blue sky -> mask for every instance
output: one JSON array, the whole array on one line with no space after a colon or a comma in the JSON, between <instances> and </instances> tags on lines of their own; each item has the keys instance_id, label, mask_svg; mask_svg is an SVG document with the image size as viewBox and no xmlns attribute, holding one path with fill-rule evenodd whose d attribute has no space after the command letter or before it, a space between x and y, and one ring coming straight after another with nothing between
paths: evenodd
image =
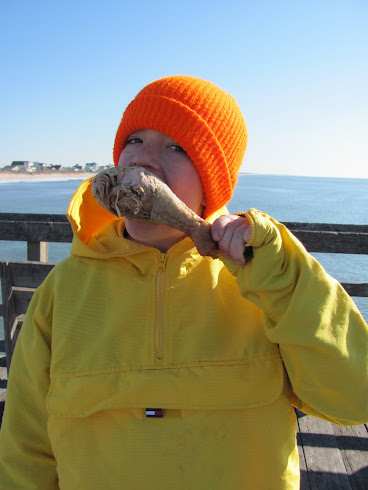
<instances>
[{"instance_id":1,"label":"blue sky","mask_svg":"<svg viewBox=\"0 0 368 490\"><path fill-rule=\"evenodd\" d=\"M237 100L247 122L249 141L242 172L368 178L368 2L364 0L255 1L239 0L156 1L74 0L58 1L0 0L0 47L1 65L0 88L0 166L8 165L14 160L27 160L67 165L90 162L102 164L112 163L112 150L115 133L125 107L141 88L150 81L172 74L188 74L209 80L232 94Z\"/></svg>"}]
</instances>

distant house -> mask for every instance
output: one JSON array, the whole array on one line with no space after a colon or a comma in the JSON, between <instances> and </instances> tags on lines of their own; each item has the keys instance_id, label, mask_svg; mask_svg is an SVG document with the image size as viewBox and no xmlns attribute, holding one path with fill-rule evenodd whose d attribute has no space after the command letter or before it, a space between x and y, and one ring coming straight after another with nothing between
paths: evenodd
<instances>
[{"instance_id":1,"label":"distant house","mask_svg":"<svg viewBox=\"0 0 368 490\"><path fill-rule=\"evenodd\" d=\"M13 171L20 171L35 172L39 170L40 170L42 164L38 163L39 162L21 161L14 161L11 163L10 170Z\"/></svg>"},{"instance_id":2,"label":"distant house","mask_svg":"<svg viewBox=\"0 0 368 490\"><path fill-rule=\"evenodd\" d=\"M94 162L95 163L86 163L84 169L88 172L94 172L94 173L98 171L99 169L98 164Z\"/></svg>"},{"instance_id":3,"label":"distant house","mask_svg":"<svg viewBox=\"0 0 368 490\"><path fill-rule=\"evenodd\" d=\"M77 164L73 166L72 169L72 170L76 172L80 172L84 169L83 168L81 165Z\"/></svg>"},{"instance_id":4,"label":"distant house","mask_svg":"<svg viewBox=\"0 0 368 490\"><path fill-rule=\"evenodd\" d=\"M29 162L21 161L13 161L10 166L11 170L15 171L24 170L25 170L25 164Z\"/></svg>"},{"instance_id":5,"label":"distant house","mask_svg":"<svg viewBox=\"0 0 368 490\"><path fill-rule=\"evenodd\" d=\"M47 163L42 163L41 165L41 169L44 171L61 171L63 167L61 166L63 165Z\"/></svg>"}]
</instances>

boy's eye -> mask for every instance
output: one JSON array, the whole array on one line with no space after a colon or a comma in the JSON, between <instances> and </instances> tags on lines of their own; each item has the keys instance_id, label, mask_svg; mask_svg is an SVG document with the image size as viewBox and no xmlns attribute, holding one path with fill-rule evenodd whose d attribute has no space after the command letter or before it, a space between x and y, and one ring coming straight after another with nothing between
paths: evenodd
<instances>
[{"instance_id":1,"label":"boy's eye","mask_svg":"<svg viewBox=\"0 0 368 490\"><path fill-rule=\"evenodd\" d=\"M173 144L174 145L170 145L170 149L171 148L175 151L185 154L187 154L186 152L181 146Z\"/></svg>"},{"instance_id":2,"label":"boy's eye","mask_svg":"<svg viewBox=\"0 0 368 490\"><path fill-rule=\"evenodd\" d=\"M124 147L129 144L133 144L142 143L142 140L141 139L136 137L131 137L133 138L128 138L125 143L124 146Z\"/></svg>"}]
</instances>

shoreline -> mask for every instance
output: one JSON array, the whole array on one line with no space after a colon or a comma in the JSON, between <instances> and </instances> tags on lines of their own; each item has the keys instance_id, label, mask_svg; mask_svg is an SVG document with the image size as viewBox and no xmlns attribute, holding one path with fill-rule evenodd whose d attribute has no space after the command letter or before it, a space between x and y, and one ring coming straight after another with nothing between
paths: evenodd
<instances>
[{"instance_id":1,"label":"shoreline","mask_svg":"<svg viewBox=\"0 0 368 490\"><path fill-rule=\"evenodd\" d=\"M96 175L92 172L60 172L56 173L52 172L43 172L29 173L21 172L17 173L13 172L0 172L0 183L25 182L53 181L81 180L85 180Z\"/></svg>"}]
</instances>

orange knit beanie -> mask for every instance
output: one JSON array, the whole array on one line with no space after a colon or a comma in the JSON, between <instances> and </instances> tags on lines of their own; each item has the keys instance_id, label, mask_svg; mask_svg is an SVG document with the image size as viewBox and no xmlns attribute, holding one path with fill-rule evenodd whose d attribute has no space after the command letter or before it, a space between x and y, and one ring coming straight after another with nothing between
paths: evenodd
<instances>
[{"instance_id":1,"label":"orange knit beanie","mask_svg":"<svg viewBox=\"0 0 368 490\"><path fill-rule=\"evenodd\" d=\"M230 95L211 83L197 78L186 76L172 76L155 81L143 88L129 105L125 111L116 135L113 153L114 163L117 167L127 136L140 129L151 129L164 133L182 146L196 167L204 189L206 207L204 216L208 216L230 201L237 179L237 175L245 152L247 141L247 134L245 122L237 103Z\"/></svg>"}]
</instances>

